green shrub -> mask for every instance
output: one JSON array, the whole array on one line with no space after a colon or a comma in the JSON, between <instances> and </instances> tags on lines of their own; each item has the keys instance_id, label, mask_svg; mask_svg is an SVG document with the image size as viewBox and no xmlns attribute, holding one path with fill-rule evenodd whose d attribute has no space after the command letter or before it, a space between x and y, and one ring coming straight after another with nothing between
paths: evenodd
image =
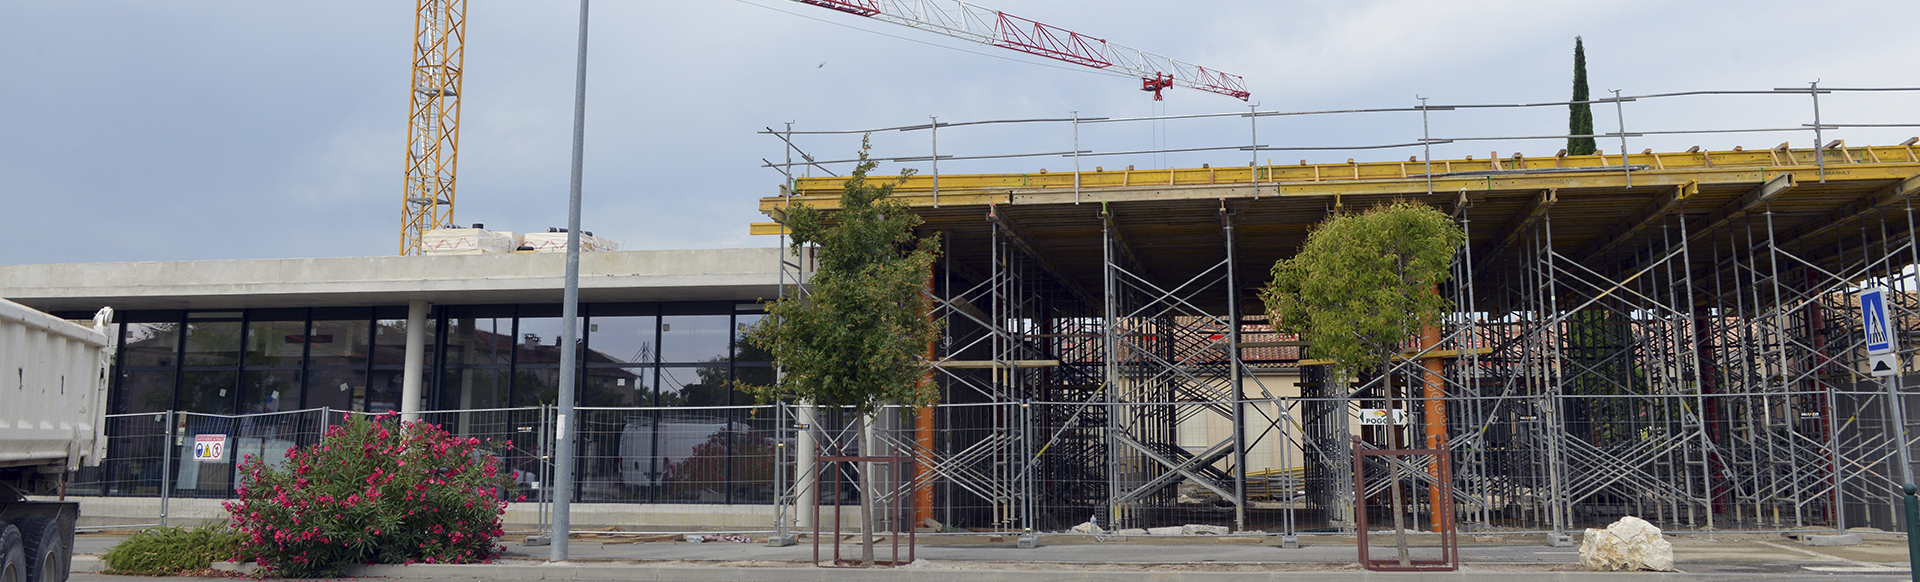
<instances>
[{"instance_id":1,"label":"green shrub","mask_svg":"<svg viewBox=\"0 0 1920 582\"><path fill-rule=\"evenodd\" d=\"M241 552L255 559L265 574L296 578L338 576L347 565L369 563L465 563L489 561L505 549L496 544L506 504L501 493L507 481L479 439L454 436L426 422L400 423L394 414L373 421L359 415L329 430L318 444L290 450L285 463L276 467L251 458L243 466L239 500L226 503L235 527L245 534Z\"/></svg>"},{"instance_id":2,"label":"green shrub","mask_svg":"<svg viewBox=\"0 0 1920 582\"><path fill-rule=\"evenodd\" d=\"M108 573L138 575L171 575L186 571L208 569L213 561L225 561L235 559L245 535L222 524L212 524L191 529L175 527L161 527L148 529L132 536L108 550L103 557L109 569Z\"/></svg>"}]
</instances>

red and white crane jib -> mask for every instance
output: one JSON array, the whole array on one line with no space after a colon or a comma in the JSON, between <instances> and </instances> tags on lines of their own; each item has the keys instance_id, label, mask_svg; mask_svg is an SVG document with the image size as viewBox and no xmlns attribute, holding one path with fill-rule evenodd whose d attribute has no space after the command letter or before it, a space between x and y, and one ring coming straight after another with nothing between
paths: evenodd
<instances>
[{"instance_id":1,"label":"red and white crane jib","mask_svg":"<svg viewBox=\"0 0 1920 582\"><path fill-rule=\"evenodd\" d=\"M1242 77L1184 62L991 9L951 0L793 0L799 2L949 36L1095 68L1120 72L1142 78L1142 90L1154 92L1156 101L1161 98L1160 91L1175 85L1234 97L1246 101L1250 96Z\"/></svg>"}]
</instances>

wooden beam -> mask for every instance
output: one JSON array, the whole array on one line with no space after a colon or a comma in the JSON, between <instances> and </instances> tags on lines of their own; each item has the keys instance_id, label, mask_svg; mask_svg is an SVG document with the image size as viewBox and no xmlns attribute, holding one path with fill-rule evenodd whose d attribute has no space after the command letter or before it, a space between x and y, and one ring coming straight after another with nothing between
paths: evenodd
<instances>
[{"instance_id":1,"label":"wooden beam","mask_svg":"<svg viewBox=\"0 0 1920 582\"><path fill-rule=\"evenodd\" d=\"M1436 350L1420 354L1416 352L1407 352L1394 355L1395 360L1404 361L1417 358L1422 360L1431 359L1438 359L1457 358L1465 354L1485 355L1493 352L1491 347L1482 347L1465 350ZM1296 364L1300 366L1323 365L1335 363L1329 359L1301 359Z\"/></svg>"},{"instance_id":2,"label":"wooden beam","mask_svg":"<svg viewBox=\"0 0 1920 582\"><path fill-rule=\"evenodd\" d=\"M1055 367L1061 365L1060 360L1010 360L1006 361L990 360L947 360L933 362L932 366L948 369L986 369L1010 367L1019 368L1036 368Z\"/></svg>"},{"instance_id":3,"label":"wooden beam","mask_svg":"<svg viewBox=\"0 0 1920 582\"><path fill-rule=\"evenodd\" d=\"M1866 195L1828 213L1817 220L1809 222L1777 244L1784 247L1806 238L1826 233L1869 211L1898 203L1920 192L1920 175L1915 175Z\"/></svg>"},{"instance_id":4,"label":"wooden beam","mask_svg":"<svg viewBox=\"0 0 1920 582\"><path fill-rule=\"evenodd\" d=\"M1740 198L1726 204L1712 212L1697 225L1689 225L1689 241L1699 238L1722 226L1748 213L1793 188L1796 184L1792 174L1784 172L1754 188Z\"/></svg>"},{"instance_id":5,"label":"wooden beam","mask_svg":"<svg viewBox=\"0 0 1920 582\"><path fill-rule=\"evenodd\" d=\"M1609 239L1598 239L1576 255L1581 263L1586 263L1619 245L1632 239L1658 221L1663 221L1671 212L1682 207L1687 200L1698 193L1698 182L1691 181L1674 187L1662 193L1633 215L1607 232L1618 233Z\"/></svg>"},{"instance_id":6,"label":"wooden beam","mask_svg":"<svg viewBox=\"0 0 1920 582\"><path fill-rule=\"evenodd\" d=\"M1792 174L1782 173L1753 188L1739 198L1729 202L1716 209L1707 216L1687 225L1687 238L1681 244L1689 244L1742 217L1793 188L1796 183ZM1629 258L1621 263L1630 266L1619 272L1626 273L1637 273L1658 261L1659 253L1651 253L1646 257Z\"/></svg>"},{"instance_id":7,"label":"wooden beam","mask_svg":"<svg viewBox=\"0 0 1920 582\"><path fill-rule=\"evenodd\" d=\"M1130 263L1135 271L1134 275L1143 278L1151 278L1145 271L1145 262L1140 259L1130 242L1130 239L1126 236L1106 203L1102 203L1101 218L1105 226L1112 233L1122 264Z\"/></svg>"},{"instance_id":8,"label":"wooden beam","mask_svg":"<svg viewBox=\"0 0 1920 582\"><path fill-rule=\"evenodd\" d=\"M1557 202L1557 188L1542 190L1514 219L1495 239L1495 243L1475 254L1480 257L1480 264L1476 268L1483 267L1493 260L1502 252L1521 237L1528 228L1545 216Z\"/></svg>"},{"instance_id":9,"label":"wooden beam","mask_svg":"<svg viewBox=\"0 0 1920 582\"><path fill-rule=\"evenodd\" d=\"M1007 214L1007 209L1000 208L996 205L988 204L987 219L996 224L1015 246L1033 258L1042 268L1047 273L1090 308L1104 305L1099 299L1059 269L1044 255L1039 252L1030 242L1031 238L1020 225L1012 220Z\"/></svg>"}]
</instances>

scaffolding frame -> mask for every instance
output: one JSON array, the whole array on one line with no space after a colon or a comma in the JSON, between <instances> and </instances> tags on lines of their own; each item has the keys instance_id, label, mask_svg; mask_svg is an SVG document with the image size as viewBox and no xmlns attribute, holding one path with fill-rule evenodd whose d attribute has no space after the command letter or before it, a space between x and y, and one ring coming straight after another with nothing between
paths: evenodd
<instances>
[{"instance_id":1,"label":"scaffolding frame","mask_svg":"<svg viewBox=\"0 0 1920 582\"><path fill-rule=\"evenodd\" d=\"M1401 162L1399 180L1445 186L1486 176L1486 190L1419 199L1446 212L1470 235L1443 290L1456 304L1431 346L1410 337L1404 364L1363 379L1337 377L1323 366L1299 365L1299 346L1244 308L1260 279L1235 251L1252 204L1285 204L1297 184L1321 215L1387 201L1360 164L1160 171L1155 196L1219 202L1217 251L1182 251L1194 268L1176 274L1152 272L1142 241L1118 217L1140 212L1126 196L1143 188L1131 176L1083 175L1079 125L1142 120L1082 118L1075 114L1072 182L1022 174L1013 190L1002 176L947 176L933 205L911 183L895 190L930 220L947 245L929 292L948 328L933 364L946 404L936 411L940 433L923 476L940 493L935 512L946 525L1003 531L1061 531L1088 521L1107 531L1207 522L1240 531L1352 531L1357 500L1385 494L1385 479L1353 491L1353 447L1395 448L1390 432L1361 430L1356 412L1377 390L1419 385L1421 357L1444 357L1440 401L1401 398L1412 419L1429 406L1443 407L1452 507L1435 508L1415 494L1411 512L1452 516L1463 530L1564 532L1635 515L1677 532L1823 530L1868 525L1895 530L1894 489L1911 470L1907 379L1869 377L1857 307L1861 289L1889 288L1898 338L1920 338L1920 256L1910 198L1920 191L1920 159L1911 140L1895 148L1850 148L1842 142L1742 153L1766 158L1743 167L1701 152L1619 155L1537 168L1521 158ZM1595 196L1575 186L1497 193L1494 178L1547 175L1619 177L1636 206L1602 216L1578 208ZM1896 178L1865 192L1833 187L1851 201L1822 207L1807 202L1816 188L1855 179L1868 165ZM1273 445L1283 466L1250 475L1249 449ZM1067 209L1077 213L1074 239L1040 231ZM1408 492L1434 484L1429 466L1407 464ZM1292 361L1251 363L1249 354L1285 343ZM1436 139L1424 135L1412 148L1473 139L1564 139L1567 135ZM1188 428L1220 425L1229 433L1196 441ZM1852 127L1817 122L1812 126L1773 131L1828 131ZM1901 374L1914 372L1913 348L1902 348ZM1297 377L1292 386L1268 386L1279 371ZM1422 106L1401 110L1421 114L1468 106ZM1594 100L1617 105L1671 94ZM1817 96L1833 88L1762 91ZM910 451L914 439L896 435L887 445ZM1392 467L1375 456L1362 463L1368 472ZM1249 118L1334 112L1253 112ZM1344 148L1276 148L1253 143L1253 152ZM1758 177L1716 178L1749 166Z\"/></svg>"}]
</instances>

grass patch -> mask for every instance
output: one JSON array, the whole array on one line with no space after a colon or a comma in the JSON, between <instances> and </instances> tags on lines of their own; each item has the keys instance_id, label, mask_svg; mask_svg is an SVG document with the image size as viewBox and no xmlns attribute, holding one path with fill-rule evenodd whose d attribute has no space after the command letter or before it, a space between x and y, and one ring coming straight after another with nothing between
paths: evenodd
<instances>
[{"instance_id":1,"label":"grass patch","mask_svg":"<svg viewBox=\"0 0 1920 582\"><path fill-rule=\"evenodd\" d=\"M241 547L243 534L221 523L189 529L174 527L163 527L147 529L117 544L103 555L109 574L160 576L208 569L213 561L226 561L234 558Z\"/></svg>"}]
</instances>

